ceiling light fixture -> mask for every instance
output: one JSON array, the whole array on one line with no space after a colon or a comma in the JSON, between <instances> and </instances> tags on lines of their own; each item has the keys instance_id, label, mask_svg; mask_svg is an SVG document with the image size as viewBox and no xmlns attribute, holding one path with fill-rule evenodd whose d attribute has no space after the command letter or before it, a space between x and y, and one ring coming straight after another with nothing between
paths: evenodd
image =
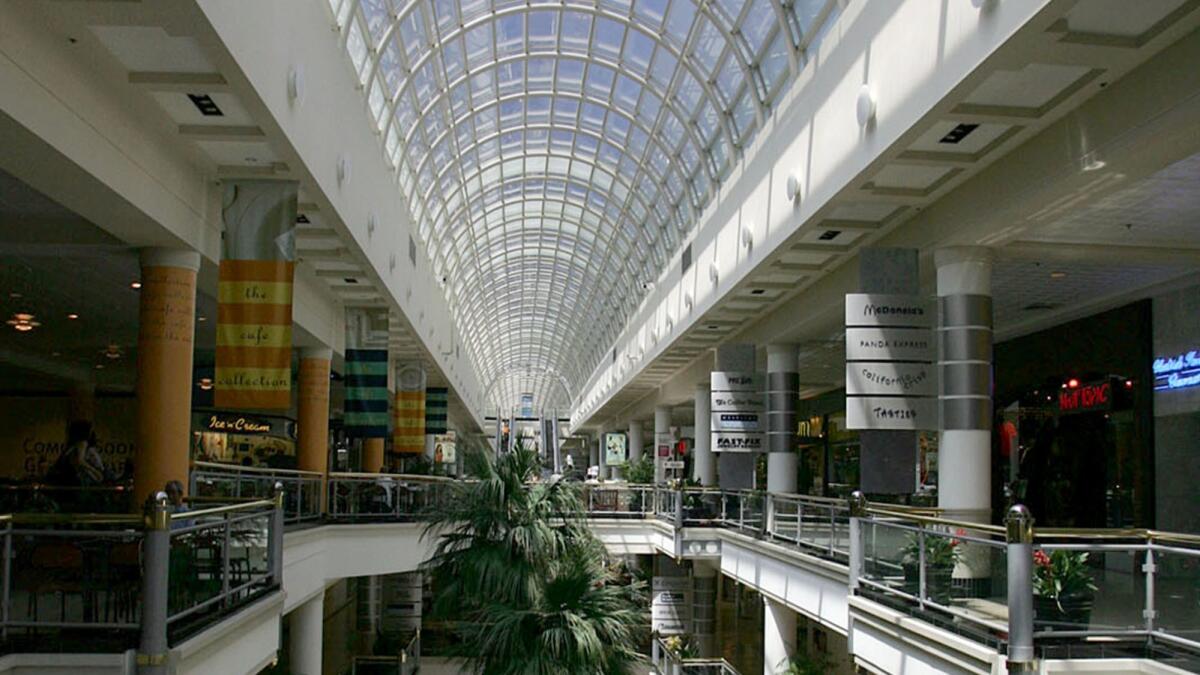
<instances>
[{"instance_id":1,"label":"ceiling light fixture","mask_svg":"<svg viewBox=\"0 0 1200 675\"><path fill-rule=\"evenodd\" d=\"M119 345L115 343L111 343L101 352L108 360L116 360L121 358L123 354Z\"/></svg>"},{"instance_id":2,"label":"ceiling light fixture","mask_svg":"<svg viewBox=\"0 0 1200 675\"><path fill-rule=\"evenodd\" d=\"M1067 276L1066 272L1060 271L1054 271L1050 273L1050 278L1055 279L1061 279Z\"/></svg>"},{"instance_id":3,"label":"ceiling light fixture","mask_svg":"<svg viewBox=\"0 0 1200 675\"><path fill-rule=\"evenodd\" d=\"M142 283L139 281L134 281L129 284L130 288L134 290L140 290L142 287Z\"/></svg>"},{"instance_id":4,"label":"ceiling light fixture","mask_svg":"<svg viewBox=\"0 0 1200 675\"><path fill-rule=\"evenodd\" d=\"M77 320L80 316L76 313L70 313L65 316L69 320Z\"/></svg>"},{"instance_id":5,"label":"ceiling light fixture","mask_svg":"<svg viewBox=\"0 0 1200 675\"><path fill-rule=\"evenodd\" d=\"M197 321L200 322L205 322L207 321L207 317L202 315L197 317Z\"/></svg>"},{"instance_id":6,"label":"ceiling light fixture","mask_svg":"<svg viewBox=\"0 0 1200 675\"><path fill-rule=\"evenodd\" d=\"M28 332L40 326L40 322L37 322L34 315L26 313L14 313L12 317L6 323L19 332Z\"/></svg>"},{"instance_id":7,"label":"ceiling light fixture","mask_svg":"<svg viewBox=\"0 0 1200 675\"><path fill-rule=\"evenodd\" d=\"M201 390L208 391L213 389L213 380L207 377L203 377L198 382L198 386Z\"/></svg>"}]
</instances>

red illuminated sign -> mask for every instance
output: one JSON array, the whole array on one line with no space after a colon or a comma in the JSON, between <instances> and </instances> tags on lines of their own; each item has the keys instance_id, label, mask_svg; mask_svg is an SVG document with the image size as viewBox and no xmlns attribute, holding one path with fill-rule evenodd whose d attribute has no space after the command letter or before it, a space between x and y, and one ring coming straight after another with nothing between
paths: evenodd
<instances>
[{"instance_id":1,"label":"red illuminated sign","mask_svg":"<svg viewBox=\"0 0 1200 675\"><path fill-rule=\"evenodd\" d=\"M1084 384L1061 390L1059 394L1059 412L1065 414L1069 414L1108 410L1112 410L1112 385L1110 380L1105 382Z\"/></svg>"}]
</instances>

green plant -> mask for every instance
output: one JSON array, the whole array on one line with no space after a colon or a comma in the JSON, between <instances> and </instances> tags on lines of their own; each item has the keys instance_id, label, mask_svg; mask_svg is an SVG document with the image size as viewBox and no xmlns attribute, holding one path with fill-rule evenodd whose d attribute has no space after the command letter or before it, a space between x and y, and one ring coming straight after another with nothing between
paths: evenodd
<instances>
[{"instance_id":1,"label":"green plant","mask_svg":"<svg viewBox=\"0 0 1200 675\"><path fill-rule=\"evenodd\" d=\"M777 667L777 675L825 675L833 669L833 665L826 654L814 653L808 648L801 646L796 654L780 663Z\"/></svg>"},{"instance_id":2,"label":"green plant","mask_svg":"<svg viewBox=\"0 0 1200 675\"><path fill-rule=\"evenodd\" d=\"M690 636L682 635L675 635L664 637L662 641L665 648L669 650L677 659L688 659L696 657L698 653L696 648Z\"/></svg>"},{"instance_id":3,"label":"green plant","mask_svg":"<svg viewBox=\"0 0 1200 675\"><path fill-rule=\"evenodd\" d=\"M1060 611L1066 611L1062 603L1066 599L1088 597L1097 590L1092 573L1088 566L1088 552L1055 550L1048 554L1041 549L1033 552L1034 564L1033 587L1034 595L1054 601Z\"/></svg>"},{"instance_id":4,"label":"green plant","mask_svg":"<svg viewBox=\"0 0 1200 675\"><path fill-rule=\"evenodd\" d=\"M497 456L475 452L465 455L467 470L478 480L452 484L449 497L430 516L425 535L438 537L434 553L424 567L432 574L434 589L432 618L456 621L458 639L451 655L465 660L476 672L491 675L566 675L576 673L604 675L626 672L637 659L635 632L644 621L644 583L623 583L608 565L604 548L587 528L576 484L559 479L540 481L540 461L519 442L513 451Z\"/></svg>"},{"instance_id":5,"label":"green plant","mask_svg":"<svg viewBox=\"0 0 1200 675\"><path fill-rule=\"evenodd\" d=\"M953 568L959 561L961 557L961 551L958 540L950 537L929 533L924 536L925 558L926 564L932 568ZM903 550L902 564L917 566L920 561L920 539L916 533L910 535Z\"/></svg>"},{"instance_id":6,"label":"green plant","mask_svg":"<svg viewBox=\"0 0 1200 675\"><path fill-rule=\"evenodd\" d=\"M628 483L647 484L651 484L654 482L655 470L653 457L647 454L643 454L638 460L629 462L624 465L622 472Z\"/></svg>"}]
</instances>

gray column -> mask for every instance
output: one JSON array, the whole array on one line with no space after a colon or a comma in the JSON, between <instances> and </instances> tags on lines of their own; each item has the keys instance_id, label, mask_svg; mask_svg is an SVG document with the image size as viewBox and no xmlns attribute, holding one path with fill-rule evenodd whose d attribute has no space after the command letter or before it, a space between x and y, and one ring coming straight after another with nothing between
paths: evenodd
<instances>
[{"instance_id":1,"label":"gray column","mask_svg":"<svg viewBox=\"0 0 1200 675\"><path fill-rule=\"evenodd\" d=\"M720 486L725 489L751 489L759 486L754 485L757 455L752 453L717 453L717 474ZM717 347L714 370L728 372L755 372L757 368L756 359L756 347L752 344L728 344Z\"/></svg>"},{"instance_id":2,"label":"gray column","mask_svg":"<svg viewBox=\"0 0 1200 675\"><path fill-rule=\"evenodd\" d=\"M697 385L694 404L695 414L694 428L695 440L693 463L693 476L703 487L716 486L716 458L712 451L711 444L711 403L710 388L707 382Z\"/></svg>"},{"instance_id":3,"label":"gray column","mask_svg":"<svg viewBox=\"0 0 1200 675\"><path fill-rule=\"evenodd\" d=\"M600 462L600 443L598 439L588 439L589 455L589 463L588 467L595 466L599 466ZM597 437L600 432L597 430Z\"/></svg>"},{"instance_id":4,"label":"gray column","mask_svg":"<svg viewBox=\"0 0 1200 675\"><path fill-rule=\"evenodd\" d=\"M607 461L606 434L614 429L610 426L605 426L601 427L598 433L599 479L606 480L610 478L612 470Z\"/></svg>"},{"instance_id":5,"label":"gray column","mask_svg":"<svg viewBox=\"0 0 1200 675\"><path fill-rule=\"evenodd\" d=\"M716 630L717 604L717 567L720 563L710 560L692 560L692 632L699 658L711 658L717 656Z\"/></svg>"},{"instance_id":6,"label":"gray column","mask_svg":"<svg viewBox=\"0 0 1200 675\"><path fill-rule=\"evenodd\" d=\"M642 456L644 439L642 423L638 420L631 420L629 423L628 435L629 433L629 462L634 463L640 460Z\"/></svg>"},{"instance_id":7,"label":"gray column","mask_svg":"<svg viewBox=\"0 0 1200 675\"><path fill-rule=\"evenodd\" d=\"M768 449L767 488L769 492L784 493L796 493L798 489L798 467L796 413L799 386L798 363L798 347L794 344L774 344L768 346L767 361L767 445Z\"/></svg>"},{"instance_id":8,"label":"gray column","mask_svg":"<svg viewBox=\"0 0 1200 675\"><path fill-rule=\"evenodd\" d=\"M659 405L655 407L654 422L654 445L652 449L655 469L655 483L661 483L665 481L665 469L663 463L665 458L659 456L659 446L665 443L669 443L670 437L670 429L672 417L670 405Z\"/></svg>"},{"instance_id":9,"label":"gray column","mask_svg":"<svg viewBox=\"0 0 1200 675\"><path fill-rule=\"evenodd\" d=\"M314 597L292 610L288 617L290 623L289 642L290 671L295 675L322 675L323 616L323 592L319 592Z\"/></svg>"}]
</instances>

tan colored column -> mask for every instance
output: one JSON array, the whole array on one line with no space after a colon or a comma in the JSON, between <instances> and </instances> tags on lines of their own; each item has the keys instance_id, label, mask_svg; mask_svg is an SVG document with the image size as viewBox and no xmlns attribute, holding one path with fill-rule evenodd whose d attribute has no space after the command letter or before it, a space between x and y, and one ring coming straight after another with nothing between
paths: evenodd
<instances>
[{"instance_id":1,"label":"tan colored column","mask_svg":"<svg viewBox=\"0 0 1200 675\"><path fill-rule=\"evenodd\" d=\"M328 472L331 350L320 348L306 348L301 352L298 381L297 422L298 448L298 466L300 470L318 472L325 476ZM322 487L322 511L326 500L325 491Z\"/></svg>"},{"instance_id":2,"label":"tan colored column","mask_svg":"<svg viewBox=\"0 0 1200 675\"><path fill-rule=\"evenodd\" d=\"M136 386L138 413L134 487L136 508L140 508L148 496L164 489L167 481L178 480L186 487L188 483L196 279L200 261L199 254L191 251L152 248L141 251L141 278Z\"/></svg>"},{"instance_id":3,"label":"tan colored column","mask_svg":"<svg viewBox=\"0 0 1200 675\"><path fill-rule=\"evenodd\" d=\"M381 472L384 464L384 450L385 444L383 438L368 438L362 440L362 452L361 467L362 471L372 473L377 472Z\"/></svg>"}]
</instances>

